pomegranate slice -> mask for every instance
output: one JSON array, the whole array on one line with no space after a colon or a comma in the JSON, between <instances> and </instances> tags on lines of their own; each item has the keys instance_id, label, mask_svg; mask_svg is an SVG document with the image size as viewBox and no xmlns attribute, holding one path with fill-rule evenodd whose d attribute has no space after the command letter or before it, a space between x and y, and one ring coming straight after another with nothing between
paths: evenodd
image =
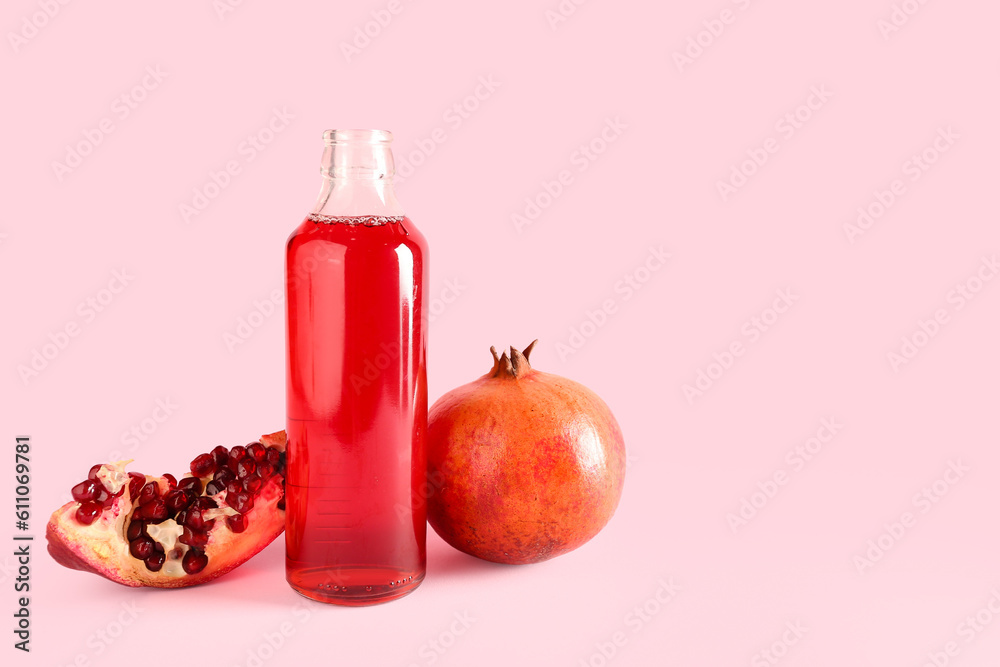
<instances>
[{"instance_id":1,"label":"pomegranate slice","mask_svg":"<svg viewBox=\"0 0 1000 667\"><path fill-rule=\"evenodd\" d=\"M222 445L190 462L192 471L179 481L169 474L156 477L124 471L129 461L94 465L85 480L72 488L73 500L52 513L47 528L48 551L57 562L69 568L91 572L126 586L173 588L201 584L225 574L262 550L284 530L285 431L262 436L259 441L227 450ZM267 461L269 476L265 479L253 471Z\"/></svg>"}]
</instances>

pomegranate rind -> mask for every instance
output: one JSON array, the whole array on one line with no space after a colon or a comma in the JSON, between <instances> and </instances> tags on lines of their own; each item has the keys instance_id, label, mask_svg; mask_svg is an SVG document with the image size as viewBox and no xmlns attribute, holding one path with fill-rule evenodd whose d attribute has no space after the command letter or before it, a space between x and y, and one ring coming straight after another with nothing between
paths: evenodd
<instances>
[{"instance_id":1,"label":"pomegranate rind","mask_svg":"<svg viewBox=\"0 0 1000 667\"><path fill-rule=\"evenodd\" d=\"M127 490L110 505L92 525L83 525L74 517L80 503L73 501L62 506L51 515L46 530L49 554L60 564L69 568L93 573L125 586L136 587L179 588L205 583L220 577L241 565L262 550L284 531L285 512L276 506L283 495L281 475L275 475L261 488L253 509L246 514L249 526L245 532L235 533L228 529L225 521L217 521L208 533L209 540L205 550L209 554L208 566L196 574L169 572L167 566L157 572L150 572L143 562L131 556L125 535L128 528L128 518L133 507ZM284 452L286 441L284 430L260 437L264 446L274 446ZM156 481L163 493L169 488L166 478L146 476L147 481ZM179 544L180 554L179 563L187 547ZM105 465L124 468L126 462Z\"/></svg>"},{"instance_id":2,"label":"pomegranate rind","mask_svg":"<svg viewBox=\"0 0 1000 667\"><path fill-rule=\"evenodd\" d=\"M545 561L578 548L598 534L615 513L622 493L626 467L624 437L608 405L588 387L563 377L529 369L517 378L496 379L487 375L443 395L429 411L427 446L429 494L427 499L428 521L442 539L458 550L488 561L509 564L525 564Z\"/></svg>"}]
</instances>

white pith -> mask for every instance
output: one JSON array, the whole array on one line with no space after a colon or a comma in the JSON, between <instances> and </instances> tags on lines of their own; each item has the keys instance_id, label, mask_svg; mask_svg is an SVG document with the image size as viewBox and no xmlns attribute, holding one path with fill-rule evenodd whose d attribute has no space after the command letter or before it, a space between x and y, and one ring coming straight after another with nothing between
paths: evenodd
<instances>
[{"instance_id":1,"label":"white pith","mask_svg":"<svg viewBox=\"0 0 1000 667\"><path fill-rule=\"evenodd\" d=\"M134 460L130 459L110 464L103 464L96 475L98 479L107 491L112 495L116 494L122 487L128 484L129 477L124 468Z\"/></svg>"}]
</instances>

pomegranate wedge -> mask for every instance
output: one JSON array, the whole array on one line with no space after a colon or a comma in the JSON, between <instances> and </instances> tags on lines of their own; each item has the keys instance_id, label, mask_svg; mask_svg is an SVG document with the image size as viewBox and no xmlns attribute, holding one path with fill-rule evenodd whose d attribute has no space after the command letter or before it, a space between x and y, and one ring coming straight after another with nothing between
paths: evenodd
<instances>
[{"instance_id":1,"label":"pomegranate wedge","mask_svg":"<svg viewBox=\"0 0 1000 667\"><path fill-rule=\"evenodd\" d=\"M194 458L190 472L179 480L169 473L156 477L125 471L128 461L93 465L86 479L72 488L73 501L54 511L47 526L48 551L57 562L69 568L91 572L126 586L174 588L204 583L225 574L259 552L283 532L285 520L284 504L285 432L280 430L251 443L227 448L221 445Z\"/></svg>"}]
</instances>

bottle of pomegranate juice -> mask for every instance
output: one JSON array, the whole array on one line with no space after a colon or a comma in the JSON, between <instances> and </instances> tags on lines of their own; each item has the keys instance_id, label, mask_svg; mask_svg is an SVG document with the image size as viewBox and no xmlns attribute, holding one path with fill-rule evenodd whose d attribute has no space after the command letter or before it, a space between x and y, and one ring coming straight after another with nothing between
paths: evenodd
<instances>
[{"instance_id":1,"label":"bottle of pomegranate juice","mask_svg":"<svg viewBox=\"0 0 1000 667\"><path fill-rule=\"evenodd\" d=\"M328 130L324 135L321 194L313 210L290 236L286 247L287 383L286 573L289 584L300 594L319 601L345 605L365 605L391 600L409 593L421 583L425 570L425 434L427 421L425 287L428 272L426 242L399 205L392 188L394 169L390 132L375 130Z\"/></svg>"}]
</instances>

